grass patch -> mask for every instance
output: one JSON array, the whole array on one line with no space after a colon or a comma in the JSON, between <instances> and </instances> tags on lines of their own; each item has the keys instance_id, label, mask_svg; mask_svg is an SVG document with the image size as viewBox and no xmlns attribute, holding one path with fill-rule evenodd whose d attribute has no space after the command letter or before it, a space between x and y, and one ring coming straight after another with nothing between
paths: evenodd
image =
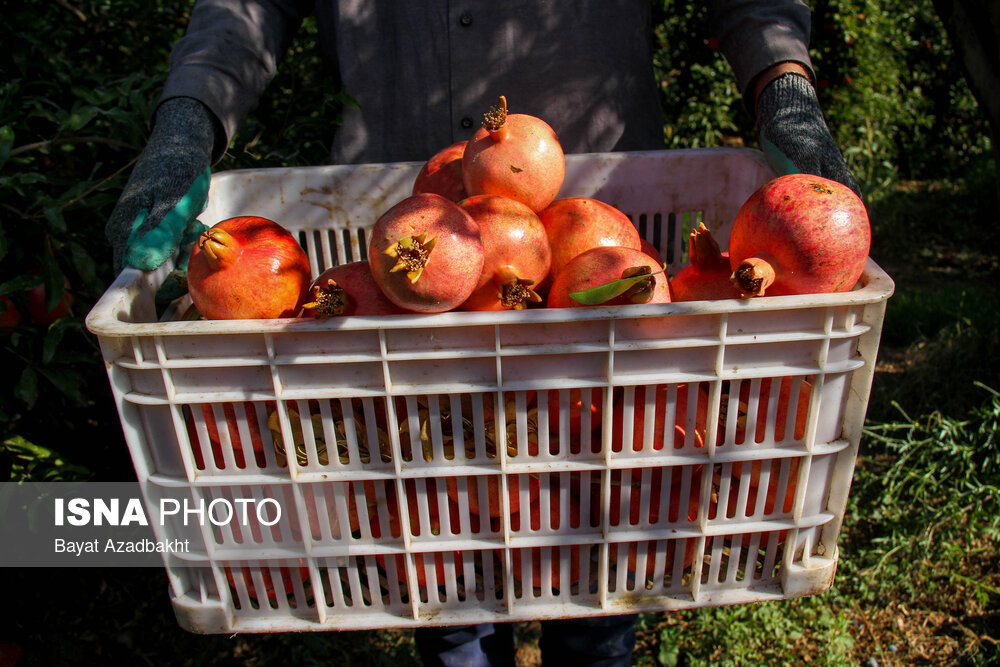
<instances>
[{"instance_id":1,"label":"grass patch","mask_svg":"<svg viewBox=\"0 0 1000 667\"><path fill-rule=\"evenodd\" d=\"M645 614L640 619L634 664L701 667L731 665L783 665L802 664L804 656L811 656L810 665L829 666L848 664L854 643L850 619L834 610L829 601L829 594L802 599L711 608L668 614Z\"/></svg>"},{"instance_id":2,"label":"grass patch","mask_svg":"<svg viewBox=\"0 0 1000 667\"><path fill-rule=\"evenodd\" d=\"M858 576L856 590L869 599L910 580L902 574L914 564L934 570L961 572L960 563L977 551L1000 543L1000 393L979 383L981 390L989 393L988 401L963 419L949 418L938 412L915 420L900 409L901 421L868 426L866 430L867 454L856 472L849 510L855 518L846 544L860 546L852 565ZM929 592L923 580L909 594ZM999 587L983 581L985 591Z\"/></svg>"},{"instance_id":3,"label":"grass patch","mask_svg":"<svg viewBox=\"0 0 1000 667\"><path fill-rule=\"evenodd\" d=\"M969 161L967 172L963 177L933 181L900 181L867 203L873 234L871 256L896 279L897 285L905 290L912 286L931 286L953 281L968 284L994 276L998 269L997 251L1000 246L1000 211L997 200L995 164L988 156Z\"/></svg>"},{"instance_id":4,"label":"grass patch","mask_svg":"<svg viewBox=\"0 0 1000 667\"><path fill-rule=\"evenodd\" d=\"M919 343L947 337L958 338L970 332L976 332L986 337L995 337L1000 328L1000 292L992 285L965 287L945 287L937 289L919 287L901 291L888 300L882 342L887 347L908 347Z\"/></svg>"},{"instance_id":5,"label":"grass patch","mask_svg":"<svg viewBox=\"0 0 1000 667\"><path fill-rule=\"evenodd\" d=\"M841 553L835 585L826 593L802 599L643 616L636 655L636 665L829 665L868 664L871 659L882 665L991 665L1000 662L1000 571L996 567L1000 554L1000 393L979 383L980 406L957 419L938 412L914 419L897 407L897 420L868 426L840 544Z\"/></svg>"},{"instance_id":6,"label":"grass patch","mask_svg":"<svg viewBox=\"0 0 1000 667\"><path fill-rule=\"evenodd\" d=\"M859 645L869 653L885 659L889 645L898 647L893 657L906 665L933 658L935 664L993 664L1000 656L997 650L1000 622L1000 572L996 567L1000 553L1000 392L980 384L976 385L987 400L958 419L939 412L913 419L900 409L900 420L868 426L849 506L850 521L842 538L841 598L855 603L873 629Z\"/></svg>"},{"instance_id":7,"label":"grass patch","mask_svg":"<svg viewBox=\"0 0 1000 667\"><path fill-rule=\"evenodd\" d=\"M976 381L992 382L1000 376L1000 289L993 283L965 287L953 286L901 289L888 301L875 381L868 413L869 423L894 423L899 417L899 406L905 406L909 414L922 415L936 413L961 415L982 400L982 391L975 385Z\"/></svg>"}]
</instances>

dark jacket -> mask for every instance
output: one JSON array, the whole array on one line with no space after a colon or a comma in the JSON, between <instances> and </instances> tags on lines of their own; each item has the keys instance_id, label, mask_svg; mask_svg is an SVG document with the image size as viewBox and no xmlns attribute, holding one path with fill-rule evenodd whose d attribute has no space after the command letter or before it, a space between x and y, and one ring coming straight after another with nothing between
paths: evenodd
<instances>
[{"instance_id":1,"label":"dark jacket","mask_svg":"<svg viewBox=\"0 0 1000 667\"><path fill-rule=\"evenodd\" d=\"M315 14L322 52L334 78L331 85L343 85L360 106L345 108L342 127L333 128L331 163L350 163L423 160L453 142L469 138L481 123L482 115L504 95L511 113L530 113L548 121L556 131L567 153L661 148L663 144L663 122L653 70L649 0L526 0L443 2L430 0L380 1L200 0L193 10L188 30L172 51L171 69L162 99L186 95L204 102L219 119L229 141L265 90L304 17ZM754 77L773 63L792 60L811 68L808 54L809 10L802 2L711 2L718 45L733 67L739 89L745 93Z\"/></svg>"}]
</instances>

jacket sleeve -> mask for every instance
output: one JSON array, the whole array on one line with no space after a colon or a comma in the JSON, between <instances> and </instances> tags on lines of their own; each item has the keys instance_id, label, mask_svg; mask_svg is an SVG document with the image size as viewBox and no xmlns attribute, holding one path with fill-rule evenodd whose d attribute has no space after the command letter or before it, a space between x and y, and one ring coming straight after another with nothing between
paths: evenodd
<instances>
[{"instance_id":1,"label":"jacket sleeve","mask_svg":"<svg viewBox=\"0 0 1000 667\"><path fill-rule=\"evenodd\" d=\"M305 17L310 13L313 3L295 0L199 0L193 8L185 35L175 44L171 52L171 66L159 103L174 97L191 97L205 104L218 119L225 136L216 138L215 160L219 158L239 127L256 104L275 74L278 64Z\"/></svg>"},{"instance_id":2,"label":"jacket sleeve","mask_svg":"<svg viewBox=\"0 0 1000 667\"><path fill-rule=\"evenodd\" d=\"M746 108L753 116L753 83L757 76L774 64L792 61L802 64L816 80L808 50L811 21L810 8L798 0L771 0L762 2L746 0L711 0L709 4L710 20L719 48L733 69Z\"/></svg>"}]
</instances>

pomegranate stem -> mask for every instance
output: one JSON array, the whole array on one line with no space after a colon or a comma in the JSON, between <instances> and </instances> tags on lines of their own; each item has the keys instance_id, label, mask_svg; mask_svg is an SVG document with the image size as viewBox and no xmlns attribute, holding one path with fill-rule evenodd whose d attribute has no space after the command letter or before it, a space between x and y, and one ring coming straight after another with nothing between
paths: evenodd
<instances>
[{"instance_id":1,"label":"pomegranate stem","mask_svg":"<svg viewBox=\"0 0 1000 667\"><path fill-rule=\"evenodd\" d=\"M199 239L198 246L205 254L207 262L212 269L217 270L231 263L235 257L237 242L227 231L217 228L210 228L203 233Z\"/></svg>"},{"instance_id":2,"label":"pomegranate stem","mask_svg":"<svg viewBox=\"0 0 1000 667\"><path fill-rule=\"evenodd\" d=\"M623 295L625 299L631 303L640 304L647 303L652 299L655 283L655 279L652 274L651 268L647 266L636 266L625 269L622 274L621 279L632 278L643 276L649 276L634 284L625 291Z\"/></svg>"},{"instance_id":3,"label":"pomegranate stem","mask_svg":"<svg viewBox=\"0 0 1000 667\"><path fill-rule=\"evenodd\" d=\"M740 291L742 298L749 298L764 295L765 291L774 281L776 276L773 266L766 260L759 258L750 258L743 260L731 276L731 283Z\"/></svg>"},{"instance_id":4,"label":"pomegranate stem","mask_svg":"<svg viewBox=\"0 0 1000 667\"><path fill-rule=\"evenodd\" d=\"M499 142L506 140L509 133L506 121L508 113L505 96L499 96L500 103L498 107L492 107L484 116L483 126L490 134L494 141Z\"/></svg>"}]
</instances>

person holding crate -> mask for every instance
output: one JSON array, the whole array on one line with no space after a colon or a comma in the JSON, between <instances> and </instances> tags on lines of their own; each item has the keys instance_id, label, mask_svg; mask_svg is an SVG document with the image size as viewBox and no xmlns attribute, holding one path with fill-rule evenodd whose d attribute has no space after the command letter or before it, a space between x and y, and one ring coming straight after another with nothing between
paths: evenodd
<instances>
[{"instance_id":1,"label":"person holding crate","mask_svg":"<svg viewBox=\"0 0 1000 667\"><path fill-rule=\"evenodd\" d=\"M359 104L345 107L331 144L331 164L425 160L443 147L472 136L483 113L503 94L516 112L536 115L554 127L566 153L663 149L663 121L654 74L650 3L637 0L586 0L569 4L528 0L450 3L427 0L403 3L285 0L198 0L192 12L188 29L172 50L170 72L154 116L151 133L106 227L117 271L126 266L153 271L204 230L196 218L206 206L211 169L266 90L304 17L315 13L323 56L335 78ZM808 52L810 10L802 1L790 0L764 2L715 0L709 3L715 38L733 70L747 110L755 120L762 148L779 174L797 171L833 178L861 193L827 128L813 85L814 75ZM634 615L544 622L542 639L543 659L598 665L628 665L635 639ZM509 624L485 624L455 628L418 629L417 643L427 664L513 664L513 639Z\"/></svg>"}]
</instances>

